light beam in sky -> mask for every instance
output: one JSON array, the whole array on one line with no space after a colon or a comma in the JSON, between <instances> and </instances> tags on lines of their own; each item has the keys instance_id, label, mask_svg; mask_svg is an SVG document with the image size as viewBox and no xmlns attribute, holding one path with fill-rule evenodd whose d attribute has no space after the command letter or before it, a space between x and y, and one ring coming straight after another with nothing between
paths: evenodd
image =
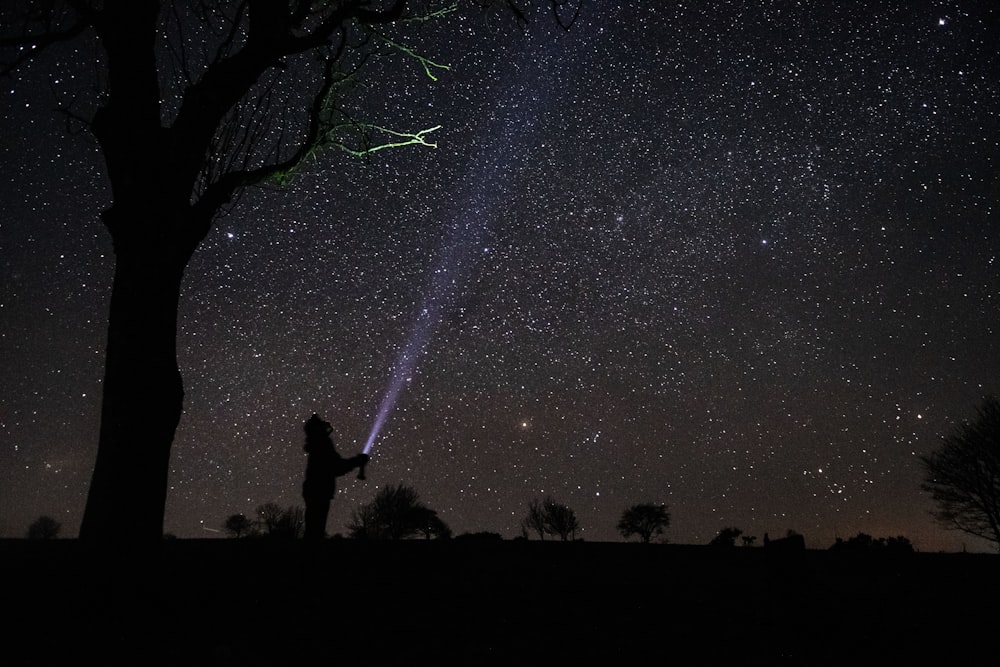
<instances>
[{"instance_id":1,"label":"light beam in sky","mask_svg":"<svg viewBox=\"0 0 1000 667\"><path fill-rule=\"evenodd\" d=\"M408 337L394 365L362 452L369 454L393 410L403 389L412 378L419 359L425 350L443 313L463 292L477 249L496 218L496 211L509 195L510 181L504 175L518 172L533 146L537 145L537 119L546 112L544 103L550 96L536 94L514 85L507 84L499 89L511 92L511 97L496 106L498 113L485 127L487 144L492 150L480 154L481 162L468 169L464 195L455 199L459 204L452 215L453 223L431 276L427 294ZM524 71L540 64L538 60L511 71L532 81L536 78Z\"/></svg>"},{"instance_id":2,"label":"light beam in sky","mask_svg":"<svg viewBox=\"0 0 1000 667\"><path fill-rule=\"evenodd\" d=\"M433 336L433 331L448 307L464 290L465 283L473 263L471 258L493 220L494 201L490 206L479 208L473 203L483 196L498 198L499 187L486 187L500 184L494 174L483 173L471 182L478 184L472 195L463 199L467 203L458 214L465 220L452 225L449 236L432 273L427 293L413 325L392 369L369 434L364 444L363 453L368 454L394 408L402 391L413 376L419 359ZM503 167L509 167L514 160L508 159Z\"/></svg>"}]
</instances>

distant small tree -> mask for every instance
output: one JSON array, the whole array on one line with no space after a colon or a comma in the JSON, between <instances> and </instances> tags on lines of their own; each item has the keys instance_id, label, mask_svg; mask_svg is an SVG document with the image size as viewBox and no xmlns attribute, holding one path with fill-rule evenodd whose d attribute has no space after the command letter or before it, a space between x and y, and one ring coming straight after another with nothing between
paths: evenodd
<instances>
[{"instance_id":1,"label":"distant small tree","mask_svg":"<svg viewBox=\"0 0 1000 667\"><path fill-rule=\"evenodd\" d=\"M258 506L255 510L258 525L261 531L265 534L270 534L277 530L283 514L284 510L281 506L273 502L268 502Z\"/></svg>"},{"instance_id":2,"label":"distant small tree","mask_svg":"<svg viewBox=\"0 0 1000 667\"><path fill-rule=\"evenodd\" d=\"M27 539L56 539L61 529L61 524L51 517L44 515L34 521L28 528L27 535Z\"/></svg>"},{"instance_id":3,"label":"distant small tree","mask_svg":"<svg viewBox=\"0 0 1000 667\"><path fill-rule=\"evenodd\" d=\"M525 538L532 532L537 533L540 540L544 540L547 529L541 501L537 499L533 499L529 504L528 514L522 521L522 533Z\"/></svg>"},{"instance_id":4,"label":"distant small tree","mask_svg":"<svg viewBox=\"0 0 1000 667\"><path fill-rule=\"evenodd\" d=\"M743 535L741 538L744 547L752 547L756 540L756 536L749 535Z\"/></svg>"},{"instance_id":5,"label":"distant small tree","mask_svg":"<svg viewBox=\"0 0 1000 667\"><path fill-rule=\"evenodd\" d=\"M528 514L522 521L522 534L526 537L531 532L536 532L542 541L546 535L558 536L562 541L568 541L575 536L575 532L579 529L579 523L573 510L567 506L556 501L552 497L548 497L544 500L533 499L529 504Z\"/></svg>"},{"instance_id":6,"label":"distant small tree","mask_svg":"<svg viewBox=\"0 0 1000 667\"><path fill-rule=\"evenodd\" d=\"M414 517L414 522L420 526L420 532L424 535L425 539L430 539L434 538L447 539L452 536L452 532L450 528L439 516L437 512L426 507L422 506L415 510Z\"/></svg>"},{"instance_id":7,"label":"distant small tree","mask_svg":"<svg viewBox=\"0 0 1000 667\"><path fill-rule=\"evenodd\" d=\"M921 488L930 493L938 509L932 514L946 528L955 529L992 542L1000 549L1000 401L991 396L986 398L977 410L976 418L963 424L953 433L945 438L937 450L921 458L925 475Z\"/></svg>"},{"instance_id":8,"label":"distant small tree","mask_svg":"<svg viewBox=\"0 0 1000 667\"><path fill-rule=\"evenodd\" d=\"M377 510L372 503L365 503L360 505L351 512L351 519L347 525L348 537L355 539L384 539L384 536L379 533L378 526Z\"/></svg>"},{"instance_id":9,"label":"distant small tree","mask_svg":"<svg viewBox=\"0 0 1000 667\"><path fill-rule=\"evenodd\" d=\"M296 539L302 537L304 530L304 509L299 506L291 506L285 509L273 501L261 505L256 508L258 530L266 537L292 539Z\"/></svg>"},{"instance_id":10,"label":"distant small tree","mask_svg":"<svg viewBox=\"0 0 1000 667\"><path fill-rule=\"evenodd\" d=\"M304 509L300 506L293 505L285 509L280 516L274 530L269 533L270 537L286 539L298 539L303 537L305 525L304 516Z\"/></svg>"},{"instance_id":11,"label":"distant small tree","mask_svg":"<svg viewBox=\"0 0 1000 667\"><path fill-rule=\"evenodd\" d=\"M735 547L736 541L743 533L741 529L733 527L728 527L722 529L710 542L708 546L730 548Z\"/></svg>"},{"instance_id":12,"label":"distant small tree","mask_svg":"<svg viewBox=\"0 0 1000 667\"><path fill-rule=\"evenodd\" d=\"M543 511L546 528L546 532L559 537L563 542L575 538L575 534L579 527L579 523L573 510L565 505L557 502L548 497L543 504Z\"/></svg>"},{"instance_id":13,"label":"distant small tree","mask_svg":"<svg viewBox=\"0 0 1000 667\"><path fill-rule=\"evenodd\" d=\"M239 538L251 536L255 531L255 525L253 521L248 518L245 514L239 513L228 516L224 524L224 529L229 535L235 538Z\"/></svg>"},{"instance_id":14,"label":"distant small tree","mask_svg":"<svg viewBox=\"0 0 1000 667\"><path fill-rule=\"evenodd\" d=\"M450 537L451 531L435 512L423 505L416 490L403 484L387 485L381 489L370 503L365 503L352 511L351 520L347 526L349 536L356 539L370 539L399 540L417 536L432 537Z\"/></svg>"},{"instance_id":15,"label":"distant small tree","mask_svg":"<svg viewBox=\"0 0 1000 667\"><path fill-rule=\"evenodd\" d=\"M649 543L653 537L664 533L670 522L670 516L666 504L658 504L646 503L633 505L625 509L617 525L618 532L627 540L633 535L637 535L643 543Z\"/></svg>"}]
</instances>

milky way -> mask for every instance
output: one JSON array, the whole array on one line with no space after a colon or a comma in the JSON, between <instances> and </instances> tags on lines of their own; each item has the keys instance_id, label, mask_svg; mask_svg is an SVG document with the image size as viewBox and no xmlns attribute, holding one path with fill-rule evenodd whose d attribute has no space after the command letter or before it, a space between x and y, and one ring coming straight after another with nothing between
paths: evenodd
<instances>
[{"instance_id":1,"label":"milky way","mask_svg":"<svg viewBox=\"0 0 1000 667\"><path fill-rule=\"evenodd\" d=\"M918 461L997 387L1000 353L996 328L1000 125L997 12L978 2L885 3L647 3L657 10L594 2L567 33L539 17L524 31L467 18L424 30L413 46L449 67L432 82L414 61L399 57L372 77L359 109L382 124L409 130L436 126L436 148L410 146L359 159L339 153L314 161L285 188L251 189L220 219L187 270L180 314L178 359L185 382L185 411L173 448L165 531L181 537L211 537L227 516L269 502L301 506L303 423L314 411L333 423L341 454L360 452L394 376L401 380L363 481L343 477L327 529L343 533L351 511L386 483L410 484L456 533L488 531L515 538L530 500L550 496L575 510L584 540L620 540L614 528L625 506L640 502L668 503L671 542L701 544L729 525L759 537L797 530L816 549L856 534L909 537L919 550L990 548L933 523ZM114 252L97 216L110 200L100 156L86 134L67 135L54 106L87 76L85 52L44 57L4 83L3 154L0 412L0 536L19 536L42 513L57 518L66 537L77 533L96 450L105 328Z\"/></svg>"}]
</instances>

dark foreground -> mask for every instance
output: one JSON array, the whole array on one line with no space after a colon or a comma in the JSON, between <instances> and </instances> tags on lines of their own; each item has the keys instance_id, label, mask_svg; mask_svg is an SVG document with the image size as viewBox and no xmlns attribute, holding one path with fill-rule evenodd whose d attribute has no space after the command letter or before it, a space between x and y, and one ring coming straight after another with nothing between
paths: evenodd
<instances>
[{"instance_id":1,"label":"dark foreground","mask_svg":"<svg viewBox=\"0 0 1000 667\"><path fill-rule=\"evenodd\" d=\"M47 542L0 541L0 561L4 575L4 665L79 664L117 665L500 664L625 664L629 662L692 665L849 665L996 664L997 601L1000 597L1000 557L984 554L870 554L851 557L822 551L775 555L760 548L723 550L667 545L517 541L366 543L334 539L311 549L304 543L263 540L169 540L147 553L124 549L97 552L70 539Z\"/></svg>"}]
</instances>

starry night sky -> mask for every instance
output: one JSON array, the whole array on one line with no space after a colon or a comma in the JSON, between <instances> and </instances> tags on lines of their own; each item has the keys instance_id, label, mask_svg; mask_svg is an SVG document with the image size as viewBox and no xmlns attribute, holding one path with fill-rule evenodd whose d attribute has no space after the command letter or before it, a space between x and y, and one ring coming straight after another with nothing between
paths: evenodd
<instances>
[{"instance_id":1,"label":"starry night sky","mask_svg":"<svg viewBox=\"0 0 1000 667\"><path fill-rule=\"evenodd\" d=\"M591 2L568 33L541 17L526 30L457 17L413 38L418 51L450 66L433 82L404 57L374 69L359 110L398 130L433 127L437 148L407 147L359 159L338 152L311 163L288 187L250 189L221 217L188 268L182 298L177 355L186 386L185 411L173 447L165 531L180 537L215 537L225 518L267 502L301 506L303 423L314 411L333 423L340 454L360 452L393 378L401 389L374 444L367 482L342 477L327 531L344 533L351 510L386 484L410 484L456 533L486 531L517 537L530 500L550 496L574 509L587 541L617 541L616 522L630 503L666 503L672 515L670 542L703 545L727 525L759 538L795 530L815 549L858 534L908 537L918 550L991 550L989 545L935 524L918 460L1000 387L1000 340L995 313L1000 297L1000 28L989 2L815 2L641 3ZM43 513L60 520L66 538L78 532L96 449L113 252L97 215L110 201L101 158L87 134L68 134L55 105L88 81L92 55L64 50L41 58L3 83L0 220L0 537L18 537Z\"/></svg>"}]
</instances>

